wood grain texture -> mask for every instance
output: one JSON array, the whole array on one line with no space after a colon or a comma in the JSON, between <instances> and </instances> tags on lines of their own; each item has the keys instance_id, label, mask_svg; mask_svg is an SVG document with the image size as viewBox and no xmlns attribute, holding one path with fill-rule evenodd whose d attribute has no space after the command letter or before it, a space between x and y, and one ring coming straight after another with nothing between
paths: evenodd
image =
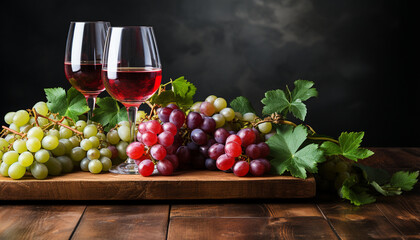
<instances>
[{"instance_id":1,"label":"wood grain texture","mask_svg":"<svg viewBox=\"0 0 420 240\"><path fill-rule=\"evenodd\" d=\"M45 205L2 205L0 208L0 240L29 239L69 239L81 216L86 206L74 205L55 205L51 206Z\"/></svg>"},{"instance_id":2,"label":"wood grain texture","mask_svg":"<svg viewBox=\"0 0 420 240\"><path fill-rule=\"evenodd\" d=\"M39 180L27 178L22 180L14 180L0 176L0 200L129 200L152 199L242 199L265 198L309 198L315 196L315 180L311 174L306 180L287 176L239 177L219 171L190 171L188 172L179 172L172 176L161 176L143 177L139 175L121 175L109 173L95 175L90 173L82 172L76 172L44 180Z\"/></svg>"},{"instance_id":3,"label":"wood grain texture","mask_svg":"<svg viewBox=\"0 0 420 240\"><path fill-rule=\"evenodd\" d=\"M73 235L72 239L87 239L91 240L95 239L99 239L103 240L108 239L166 239L166 234L168 221L169 205L99 205L95 206L88 206L82 218L78 227Z\"/></svg>"},{"instance_id":4,"label":"wood grain texture","mask_svg":"<svg viewBox=\"0 0 420 240\"><path fill-rule=\"evenodd\" d=\"M171 219L168 232L168 239L172 240L179 239L185 240L190 239L213 239L254 239L258 240L265 239L337 239L336 236L324 219L320 217L316 217L276 218L186 218L181 217Z\"/></svg>"}]
</instances>

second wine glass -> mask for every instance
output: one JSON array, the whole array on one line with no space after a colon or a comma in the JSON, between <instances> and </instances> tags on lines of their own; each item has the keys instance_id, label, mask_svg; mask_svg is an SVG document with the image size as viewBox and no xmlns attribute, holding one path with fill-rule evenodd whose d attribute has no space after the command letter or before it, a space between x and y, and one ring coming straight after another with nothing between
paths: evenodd
<instances>
[{"instance_id":1,"label":"second wine glass","mask_svg":"<svg viewBox=\"0 0 420 240\"><path fill-rule=\"evenodd\" d=\"M131 128L131 141L136 141L135 126L136 115L139 106L154 94L160 85L162 77L161 65L154 34L152 27L140 26L133 26L129 27L111 27L109 30L104 51L104 57L102 69L102 76L103 82L108 93L114 98L120 102L127 108L129 121ZM137 166L133 159L128 158L124 163L110 169L110 172L124 174L133 174L137 173Z\"/></svg>"}]
</instances>

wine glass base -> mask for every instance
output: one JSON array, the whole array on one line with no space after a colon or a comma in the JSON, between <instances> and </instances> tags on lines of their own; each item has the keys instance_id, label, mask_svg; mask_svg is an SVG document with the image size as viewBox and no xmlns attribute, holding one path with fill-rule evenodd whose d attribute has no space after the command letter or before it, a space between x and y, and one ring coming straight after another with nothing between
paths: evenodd
<instances>
[{"instance_id":1,"label":"wine glass base","mask_svg":"<svg viewBox=\"0 0 420 240\"><path fill-rule=\"evenodd\" d=\"M116 166L111 167L111 168L109 171L109 172L117 174L138 174L138 166L134 163L128 163L124 162Z\"/></svg>"}]
</instances>

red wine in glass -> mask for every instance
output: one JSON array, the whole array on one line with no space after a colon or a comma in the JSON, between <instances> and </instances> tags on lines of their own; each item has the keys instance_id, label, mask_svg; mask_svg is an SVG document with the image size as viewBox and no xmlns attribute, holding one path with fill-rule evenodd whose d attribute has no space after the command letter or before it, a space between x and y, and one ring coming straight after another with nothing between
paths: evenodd
<instances>
[{"instance_id":1,"label":"red wine in glass","mask_svg":"<svg viewBox=\"0 0 420 240\"><path fill-rule=\"evenodd\" d=\"M102 67L102 63L84 62L77 64L75 63L65 62L65 73L67 78L73 87L84 95L95 96L99 95L101 92L105 90L105 87L102 80L101 73Z\"/></svg>"},{"instance_id":2,"label":"red wine in glass","mask_svg":"<svg viewBox=\"0 0 420 240\"><path fill-rule=\"evenodd\" d=\"M102 73L105 85L108 92L112 97L123 103L126 107L133 106L139 106L143 102L153 95L160 85L162 77L162 70L158 68L146 67L128 67L124 68L122 67L113 71L104 69Z\"/></svg>"}]
</instances>

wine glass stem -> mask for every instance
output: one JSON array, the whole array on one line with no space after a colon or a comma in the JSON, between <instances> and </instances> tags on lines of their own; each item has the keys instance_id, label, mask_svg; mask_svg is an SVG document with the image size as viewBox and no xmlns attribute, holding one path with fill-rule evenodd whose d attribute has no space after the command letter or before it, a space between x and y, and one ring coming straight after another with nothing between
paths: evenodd
<instances>
[{"instance_id":1,"label":"wine glass stem","mask_svg":"<svg viewBox=\"0 0 420 240\"><path fill-rule=\"evenodd\" d=\"M138 107L130 106L132 107L127 107L128 117L129 122L130 124L131 138L130 142L134 142L136 139L135 129L136 125L136 117L138 109Z\"/></svg>"},{"instance_id":2,"label":"wine glass stem","mask_svg":"<svg viewBox=\"0 0 420 240\"><path fill-rule=\"evenodd\" d=\"M89 109L87 117L87 121L91 121L93 116L93 112L95 107L96 101L96 96L86 96L87 106L88 104Z\"/></svg>"}]
</instances>

